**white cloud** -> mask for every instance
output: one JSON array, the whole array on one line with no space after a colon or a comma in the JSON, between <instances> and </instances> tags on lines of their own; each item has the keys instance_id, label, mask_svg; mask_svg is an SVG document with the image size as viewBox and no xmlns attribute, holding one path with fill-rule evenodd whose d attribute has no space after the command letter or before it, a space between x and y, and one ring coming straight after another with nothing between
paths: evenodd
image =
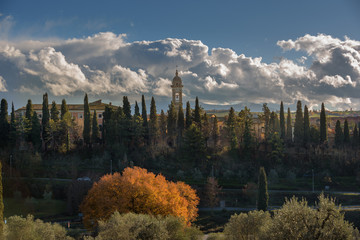
<instances>
[{"instance_id":1,"label":"white cloud","mask_svg":"<svg viewBox=\"0 0 360 240\"><path fill-rule=\"evenodd\" d=\"M5 79L1 76L0 77L0 92L7 92L6 83Z\"/></svg>"},{"instance_id":2,"label":"white cloud","mask_svg":"<svg viewBox=\"0 0 360 240\"><path fill-rule=\"evenodd\" d=\"M119 94L127 95L133 99L142 94L160 96L168 102L171 98L171 80L174 76L176 64L183 81L185 100L198 96L203 103L224 105L242 103L278 103L281 99L286 104L294 104L298 99L311 106L316 106L323 101L336 106L341 106L335 102L340 101L342 106L353 105L360 108L360 84L360 42L346 38L342 40L321 34L316 36L306 35L295 40L279 41L278 45L285 50L305 51L310 57L305 56L292 60L284 58L280 61L267 64L263 62L261 57L253 58L226 48L215 48L210 50L200 41L171 38L155 41L126 42L126 35L107 32L80 39L35 41L30 40L12 43L8 41L0 42L0 62L11 63L17 71L23 74L25 80L12 85L11 89L30 93L32 88L47 91L56 96L82 94L86 92L105 98L110 95L114 97ZM7 72L0 66L0 70L7 73L2 75L8 79L17 72L13 70ZM310 67L303 64L306 60Z\"/></svg>"}]
</instances>

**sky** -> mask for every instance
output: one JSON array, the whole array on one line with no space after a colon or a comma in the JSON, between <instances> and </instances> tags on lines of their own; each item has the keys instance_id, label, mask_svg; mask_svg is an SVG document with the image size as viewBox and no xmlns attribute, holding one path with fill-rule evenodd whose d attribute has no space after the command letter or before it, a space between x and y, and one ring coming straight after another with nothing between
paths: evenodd
<instances>
[{"instance_id":1,"label":"sky","mask_svg":"<svg viewBox=\"0 0 360 240\"><path fill-rule=\"evenodd\" d=\"M82 103L85 91L89 96L90 101L100 99L121 106L123 95L128 96L132 104L141 100L141 94L145 95L149 106L151 96L155 98L158 108L166 110L171 98L171 82L177 67L184 86L184 100L193 103L196 95L205 109L221 108L226 109L233 105L237 111L246 105L257 112L265 102L274 110L279 108L280 100L294 111L298 99L312 109L319 109L322 101L328 109L360 109L360 2L355 0L335 1L331 0L307 1L211 1L109 1L90 1L76 0L50 1L0 0L0 97L14 103L15 108L24 106L29 98L35 103L41 103L43 93L48 92L50 101L60 102L64 97L68 103Z\"/></svg>"}]
</instances>

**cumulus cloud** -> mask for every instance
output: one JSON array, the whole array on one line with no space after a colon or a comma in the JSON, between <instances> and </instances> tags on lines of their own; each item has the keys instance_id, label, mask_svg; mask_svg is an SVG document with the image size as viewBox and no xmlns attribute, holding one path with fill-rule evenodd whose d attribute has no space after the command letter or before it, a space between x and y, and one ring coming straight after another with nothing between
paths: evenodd
<instances>
[{"instance_id":1,"label":"cumulus cloud","mask_svg":"<svg viewBox=\"0 0 360 240\"><path fill-rule=\"evenodd\" d=\"M171 100L171 81L175 73L175 66L178 64L179 74L183 81L185 100L190 100L198 96L203 103L218 105L228 105L242 103L253 103L260 104L264 102L278 104L281 99L287 104L294 104L298 99L311 106L317 106L324 101L335 107L344 107L353 105L359 108L360 72L360 42L347 38L343 40L322 34L316 36L306 35L294 40L282 40L277 43L284 51L302 51L307 55L294 60L283 58L278 62L264 63L261 58L254 58L239 54L228 48L214 48L209 52L209 48L199 40L193 40L168 38L164 40L127 42L125 34L117 34L106 32L83 38L76 38L67 40L39 41L29 40L14 43L6 41L0 42L0 63L11 64L20 73L23 80L12 88L24 93L35 94L34 90L47 91L56 96L76 95L85 92L99 96L116 96L120 94L132 97L144 94L149 97L154 95ZM14 74L12 70L2 75L8 79ZM305 61L311 64L304 65Z\"/></svg>"}]
</instances>

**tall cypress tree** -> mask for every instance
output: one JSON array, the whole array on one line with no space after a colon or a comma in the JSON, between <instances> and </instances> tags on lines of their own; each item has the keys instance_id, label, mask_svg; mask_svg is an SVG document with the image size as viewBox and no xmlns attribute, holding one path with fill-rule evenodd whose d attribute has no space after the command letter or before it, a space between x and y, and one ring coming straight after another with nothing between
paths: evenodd
<instances>
[{"instance_id":1,"label":"tall cypress tree","mask_svg":"<svg viewBox=\"0 0 360 240\"><path fill-rule=\"evenodd\" d=\"M323 102L321 106L320 121L320 143L325 143L323 142L327 141L327 129L326 114L324 104Z\"/></svg>"},{"instance_id":2,"label":"tall cypress tree","mask_svg":"<svg viewBox=\"0 0 360 240\"><path fill-rule=\"evenodd\" d=\"M186 104L186 121L185 128L188 129L192 123L191 109L189 101Z\"/></svg>"},{"instance_id":3,"label":"tall cypress tree","mask_svg":"<svg viewBox=\"0 0 360 240\"><path fill-rule=\"evenodd\" d=\"M196 97L195 104L194 120L195 123L200 127L201 127L201 118L200 109L198 97Z\"/></svg>"},{"instance_id":4,"label":"tall cypress tree","mask_svg":"<svg viewBox=\"0 0 360 240\"><path fill-rule=\"evenodd\" d=\"M285 130L285 123L284 108L283 103L281 100L280 111L280 135L281 139L285 140L286 133Z\"/></svg>"},{"instance_id":5,"label":"tall cypress tree","mask_svg":"<svg viewBox=\"0 0 360 240\"><path fill-rule=\"evenodd\" d=\"M38 150L40 146L41 142L41 127L38 116L35 112L32 117L31 123L32 127L30 133L30 139L35 149Z\"/></svg>"},{"instance_id":6,"label":"tall cypress tree","mask_svg":"<svg viewBox=\"0 0 360 240\"><path fill-rule=\"evenodd\" d=\"M126 118L129 120L132 118L131 111L130 103L129 102L127 96L124 96L123 99L123 112Z\"/></svg>"},{"instance_id":7,"label":"tall cypress tree","mask_svg":"<svg viewBox=\"0 0 360 240\"><path fill-rule=\"evenodd\" d=\"M54 101L52 101L51 114L51 119L55 122L57 122L59 119L59 112L57 108L56 102Z\"/></svg>"},{"instance_id":8,"label":"tall cypress tree","mask_svg":"<svg viewBox=\"0 0 360 240\"><path fill-rule=\"evenodd\" d=\"M177 123L178 139L178 144L181 144L182 139L183 135L183 130L184 132L185 125L184 120L185 122L183 108L182 109L182 104L179 104L179 107L177 117Z\"/></svg>"},{"instance_id":9,"label":"tall cypress tree","mask_svg":"<svg viewBox=\"0 0 360 240\"><path fill-rule=\"evenodd\" d=\"M61 120L63 120L63 118L66 112L67 113L69 110L65 99L62 100L61 109Z\"/></svg>"},{"instance_id":10,"label":"tall cypress tree","mask_svg":"<svg viewBox=\"0 0 360 240\"><path fill-rule=\"evenodd\" d=\"M167 118L163 110L161 110L160 119L160 133L163 140L164 140L167 134Z\"/></svg>"},{"instance_id":11,"label":"tall cypress tree","mask_svg":"<svg viewBox=\"0 0 360 240\"><path fill-rule=\"evenodd\" d=\"M84 101L84 124L83 135L84 143L87 145L89 145L91 140L91 120L90 109L88 101L88 96L89 95L85 94Z\"/></svg>"},{"instance_id":12,"label":"tall cypress tree","mask_svg":"<svg viewBox=\"0 0 360 240\"><path fill-rule=\"evenodd\" d=\"M349 144L350 142L350 135L348 123L347 119L345 119L344 126L344 142L345 146Z\"/></svg>"},{"instance_id":13,"label":"tall cypress tree","mask_svg":"<svg viewBox=\"0 0 360 240\"><path fill-rule=\"evenodd\" d=\"M309 143L310 139L310 125L309 114L307 106L305 104L304 111L304 144L305 146Z\"/></svg>"},{"instance_id":14,"label":"tall cypress tree","mask_svg":"<svg viewBox=\"0 0 360 240\"><path fill-rule=\"evenodd\" d=\"M258 194L257 209L259 210L266 211L268 206L269 194L268 196L267 178L266 173L264 167L260 167L259 173L258 184Z\"/></svg>"},{"instance_id":15,"label":"tall cypress tree","mask_svg":"<svg viewBox=\"0 0 360 240\"><path fill-rule=\"evenodd\" d=\"M171 137L175 137L176 131L176 126L177 116L174 103L172 101L171 104L169 106L167 120L167 128L168 136Z\"/></svg>"},{"instance_id":16,"label":"tall cypress tree","mask_svg":"<svg viewBox=\"0 0 360 240\"><path fill-rule=\"evenodd\" d=\"M12 108L10 122L10 129L9 134L10 142L12 147L15 146L16 142L17 135L16 132L16 122L14 106L13 101L12 103Z\"/></svg>"},{"instance_id":17,"label":"tall cypress tree","mask_svg":"<svg viewBox=\"0 0 360 240\"><path fill-rule=\"evenodd\" d=\"M291 115L290 108L288 108L287 116L287 120L286 127L287 127L286 134L286 138L288 142L292 142L292 137L293 139L292 132L292 126Z\"/></svg>"},{"instance_id":18,"label":"tall cypress tree","mask_svg":"<svg viewBox=\"0 0 360 240\"><path fill-rule=\"evenodd\" d=\"M3 193L2 176L2 165L0 160L0 236L4 235L3 234L4 220L4 215L3 217L4 211L3 197Z\"/></svg>"},{"instance_id":19,"label":"tall cypress tree","mask_svg":"<svg viewBox=\"0 0 360 240\"><path fill-rule=\"evenodd\" d=\"M0 117L0 146L4 146L7 145L9 137L9 130L8 113L8 104L5 98L1 100Z\"/></svg>"},{"instance_id":20,"label":"tall cypress tree","mask_svg":"<svg viewBox=\"0 0 360 240\"><path fill-rule=\"evenodd\" d=\"M343 134L340 122L341 121L337 120L335 128L335 146L336 148L340 148L342 146L343 140Z\"/></svg>"},{"instance_id":21,"label":"tall cypress tree","mask_svg":"<svg viewBox=\"0 0 360 240\"><path fill-rule=\"evenodd\" d=\"M220 136L220 132L219 132L217 116L215 114L215 117L213 119L213 124L211 133L213 142L214 143L213 147L216 151L217 144Z\"/></svg>"},{"instance_id":22,"label":"tall cypress tree","mask_svg":"<svg viewBox=\"0 0 360 240\"><path fill-rule=\"evenodd\" d=\"M94 145L94 143L98 143L99 139L99 128L97 119L96 110L94 110L92 121L92 130L91 141Z\"/></svg>"},{"instance_id":23,"label":"tall cypress tree","mask_svg":"<svg viewBox=\"0 0 360 240\"><path fill-rule=\"evenodd\" d=\"M25 116L27 120L31 121L33 112L33 107L31 99L29 99L26 106Z\"/></svg>"},{"instance_id":24,"label":"tall cypress tree","mask_svg":"<svg viewBox=\"0 0 360 240\"><path fill-rule=\"evenodd\" d=\"M152 97L150 107L150 113L149 128L149 132L152 143L155 144L159 133L158 119L157 116L156 104L154 98L155 97Z\"/></svg>"},{"instance_id":25,"label":"tall cypress tree","mask_svg":"<svg viewBox=\"0 0 360 240\"><path fill-rule=\"evenodd\" d=\"M137 101L135 101L135 106L134 117L139 117L140 116L140 112L139 107Z\"/></svg>"},{"instance_id":26,"label":"tall cypress tree","mask_svg":"<svg viewBox=\"0 0 360 240\"><path fill-rule=\"evenodd\" d=\"M304 123L302 109L301 101L298 101L297 103L297 107L295 119L294 128L294 142L299 145L302 143L303 143L304 135Z\"/></svg>"},{"instance_id":27,"label":"tall cypress tree","mask_svg":"<svg viewBox=\"0 0 360 240\"><path fill-rule=\"evenodd\" d=\"M225 124L226 124L227 134L228 132L228 138L230 142L230 146L232 150L236 149L238 146L238 139L236 133L236 116L233 107L231 107L229 111L228 119L227 120Z\"/></svg>"},{"instance_id":28,"label":"tall cypress tree","mask_svg":"<svg viewBox=\"0 0 360 240\"><path fill-rule=\"evenodd\" d=\"M270 110L267 105L267 103L264 103L263 106L262 111L263 109L263 113L261 117L264 122L265 126L265 140L269 140L270 134L270 118L271 114Z\"/></svg>"},{"instance_id":29,"label":"tall cypress tree","mask_svg":"<svg viewBox=\"0 0 360 240\"><path fill-rule=\"evenodd\" d=\"M358 148L357 147L359 143L359 134L356 123L353 130L352 144L354 148Z\"/></svg>"},{"instance_id":30,"label":"tall cypress tree","mask_svg":"<svg viewBox=\"0 0 360 240\"><path fill-rule=\"evenodd\" d=\"M142 114L143 122L143 126L147 131L148 127L147 114L147 112L146 105L144 95L142 95Z\"/></svg>"},{"instance_id":31,"label":"tall cypress tree","mask_svg":"<svg viewBox=\"0 0 360 240\"><path fill-rule=\"evenodd\" d=\"M49 120L50 118L48 102L48 96L46 92L43 96L42 113L42 122L41 126L42 130L42 140L44 143L44 147L46 152L48 146L47 141L47 140L49 136Z\"/></svg>"}]
</instances>

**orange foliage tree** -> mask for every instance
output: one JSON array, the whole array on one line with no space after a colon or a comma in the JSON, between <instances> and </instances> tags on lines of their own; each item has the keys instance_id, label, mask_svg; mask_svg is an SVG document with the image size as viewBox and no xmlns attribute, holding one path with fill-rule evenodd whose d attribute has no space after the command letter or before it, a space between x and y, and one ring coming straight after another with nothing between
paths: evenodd
<instances>
[{"instance_id":1,"label":"orange foliage tree","mask_svg":"<svg viewBox=\"0 0 360 240\"><path fill-rule=\"evenodd\" d=\"M80 209L84 216L84 226L91 227L97 224L97 220L107 220L116 210L120 213L126 213L130 212L157 215L171 215L181 217L188 225L197 218L197 207L199 200L195 190L188 185L182 182L175 182L168 181L161 174L156 175L142 168L134 167L134 168L125 168L122 174L118 173L110 174L103 176L90 190L80 206Z\"/></svg>"}]
</instances>

